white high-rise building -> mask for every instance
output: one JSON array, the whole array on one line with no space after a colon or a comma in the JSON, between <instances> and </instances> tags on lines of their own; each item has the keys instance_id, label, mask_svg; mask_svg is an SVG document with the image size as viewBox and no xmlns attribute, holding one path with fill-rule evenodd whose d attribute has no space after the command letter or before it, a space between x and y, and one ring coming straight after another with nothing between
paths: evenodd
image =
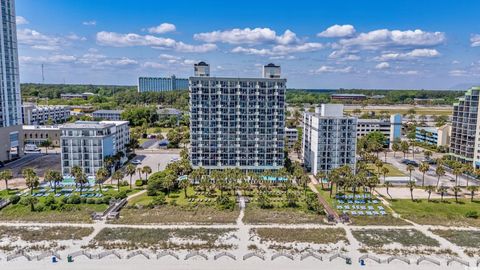
<instances>
[{"instance_id":1,"label":"white high-rise building","mask_svg":"<svg viewBox=\"0 0 480 270\"><path fill-rule=\"evenodd\" d=\"M0 74L1 78L0 83L0 161L9 160L22 154L22 136L20 136L22 120L22 116L20 87L18 57L17 36L16 26L15 5L14 0L0 0L0 7L1 26L0 37Z\"/></svg>"},{"instance_id":2,"label":"white high-rise building","mask_svg":"<svg viewBox=\"0 0 480 270\"><path fill-rule=\"evenodd\" d=\"M285 101L286 79L276 78L236 78L210 77L206 71L197 69L201 67L209 67L205 62L195 65L195 77L190 78L191 163L194 168L216 169L237 168L256 171L281 169L284 164L285 120L284 116L285 108Z\"/></svg>"},{"instance_id":3,"label":"white high-rise building","mask_svg":"<svg viewBox=\"0 0 480 270\"><path fill-rule=\"evenodd\" d=\"M343 116L343 105L339 104L322 104L321 107L316 109L315 113L306 112L304 115L303 152L302 153L304 165L307 169L314 174L321 172L329 172L333 169L345 165L355 168L356 158L356 137L357 121L356 117Z\"/></svg>"}]
</instances>

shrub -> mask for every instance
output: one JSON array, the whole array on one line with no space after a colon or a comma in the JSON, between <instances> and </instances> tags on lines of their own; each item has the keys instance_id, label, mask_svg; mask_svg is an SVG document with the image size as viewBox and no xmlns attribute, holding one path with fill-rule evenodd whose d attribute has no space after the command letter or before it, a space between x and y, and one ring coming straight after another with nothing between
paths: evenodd
<instances>
[{"instance_id":1,"label":"shrub","mask_svg":"<svg viewBox=\"0 0 480 270\"><path fill-rule=\"evenodd\" d=\"M465 217L468 218L476 219L480 216L479 215L477 211L472 211L474 210L470 211L469 211L465 213Z\"/></svg>"},{"instance_id":2,"label":"shrub","mask_svg":"<svg viewBox=\"0 0 480 270\"><path fill-rule=\"evenodd\" d=\"M38 203L35 207L35 211L37 212L41 212L45 210L45 205L41 203Z\"/></svg>"},{"instance_id":3,"label":"shrub","mask_svg":"<svg viewBox=\"0 0 480 270\"><path fill-rule=\"evenodd\" d=\"M85 197L81 197L80 202L83 204L85 204L87 200Z\"/></svg>"},{"instance_id":4,"label":"shrub","mask_svg":"<svg viewBox=\"0 0 480 270\"><path fill-rule=\"evenodd\" d=\"M80 196L76 195L72 195L72 196L68 198L68 203L71 204L79 204L81 203L81 199Z\"/></svg>"},{"instance_id":5,"label":"shrub","mask_svg":"<svg viewBox=\"0 0 480 270\"><path fill-rule=\"evenodd\" d=\"M122 199L127 198L127 192L126 190L122 190L124 191L117 192L114 196L115 199Z\"/></svg>"},{"instance_id":6,"label":"shrub","mask_svg":"<svg viewBox=\"0 0 480 270\"><path fill-rule=\"evenodd\" d=\"M9 200L10 200L10 202L14 205L18 203L20 201L21 197L17 195L12 195Z\"/></svg>"},{"instance_id":7,"label":"shrub","mask_svg":"<svg viewBox=\"0 0 480 270\"><path fill-rule=\"evenodd\" d=\"M135 186L140 187L144 185L144 181L139 179L135 181Z\"/></svg>"},{"instance_id":8,"label":"shrub","mask_svg":"<svg viewBox=\"0 0 480 270\"><path fill-rule=\"evenodd\" d=\"M111 196L107 196L109 195L105 196L102 198L103 203L105 204L109 204L111 199Z\"/></svg>"},{"instance_id":9,"label":"shrub","mask_svg":"<svg viewBox=\"0 0 480 270\"><path fill-rule=\"evenodd\" d=\"M53 195L48 195L50 196L46 197L45 202L45 206L49 207L50 206L56 204L56 201Z\"/></svg>"},{"instance_id":10,"label":"shrub","mask_svg":"<svg viewBox=\"0 0 480 270\"><path fill-rule=\"evenodd\" d=\"M155 196L152 202L154 206L158 206L167 204L166 203L166 201L165 194L161 192L156 196Z\"/></svg>"},{"instance_id":11,"label":"shrub","mask_svg":"<svg viewBox=\"0 0 480 270\"><path fill-rule=\"evenodd\" d=\"M129 186L129 182L127 181L121 181L120 184L120 186Z\"/></svg>"},{"instance_id":12,"label":"shrub","mask_svg":"<svg viewBox=\"0 0 480 270\"><path fill-rule=\"evenodd\" d=\"M88 198L86 202L88 203L86 204L95 204L96 202L97 201L93 198Z\"/></svg>"},{"instance_id":13,"label":"shrub","mask_svg":"<svg viewBox=\"0 0 480 270\"><path fill-rule=\"evenodd\" d=\"M323 214L324 212L323 206L319 203L317 195L313 193L308 193L306 199L307 209L314 212L318 214Z\"/></svg>"},{"instance_id":14,"label":"shrub","mask_svg":"<svg viewBox=\"0 0 480 270\"><path fill-rule=\"evenodd\" d=\"M234 209L235 205L235 203L234 201L230 199L230 197L226 195L222 195L222 196L217 197L216 202L219 208L222 210L230 209L230 210Z\"/></svg>"},{"instance_id":15,"label":"shrub","mask_svg":"<svg viewBox=\"0 0 480 270\"><path fill-rule=\"evenodd\" d=\"M65 197L62 197L61 201L64 205L65 204L69 203L69 198L64 196Z\"/></svg>"},{"instance_id":16,"label":"shrub","mask_svg":"<svg viewBox=\"0 0 480 270\"><path fill-rule=\"evenodd\" d=\"M263 209L268 209L273 208L273 204L271 203L270 198L266 195L262 193L258 198L257 202L259 207Z\"/></svg>"}]
</instances>

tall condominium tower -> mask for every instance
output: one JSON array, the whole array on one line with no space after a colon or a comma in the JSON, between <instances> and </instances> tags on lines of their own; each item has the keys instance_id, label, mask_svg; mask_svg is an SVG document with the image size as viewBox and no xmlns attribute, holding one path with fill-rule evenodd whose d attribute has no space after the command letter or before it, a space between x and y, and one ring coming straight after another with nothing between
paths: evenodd
<instances>
[{"instance_id":1,"label":"tall condominium tower","mask_svg":"<svg viewBox=\"0 0 480 270\"><path fill-rule=\"evenodd\" d=\"M190 78L191 163L194 168L203 167L207 169L239 168L245 170L259 171L281 169L284 164L284 149L285 133L284 122L286 79L276 78L236 78L210 77L207 63L201 62L195 65L195 76Z\"/></svg>"},{"instance_id":2,"label":"tall condominium tower","mask_svg":"<svg viewBox=\"0 0 480 270\"><path fill-rule=\"evenodd\" d=\"M20 90L18 59L17 37L16 28L15 3L14 0L0 0L0 7L1 26L0 37L0 127L0 161L11 159L21 154L21 138L20 134L22 121L22 116Z\"/></svg>"},{"instance_id":3,"label":"tall condominium tower","mask_svg":"<svg viewBox=\"0 0 480 270\"><path fill-rule=\"evenodd\" d=\"M339 104L322 104L321 107L316 109L315 113L305 112L304 117L303 150L302 154L305 167L315 175L319 172L329 172L333 169L345 165L355 168L356 158L355 154L356 148L357 119L354 117L343 116L343 105Z\"/></svg>"},{"instance_id":4,"label":"tall condominium tower","mask_svg":"<svg viewBox=\"0 0 480 270\"><path fill-rule=\"evenodd\" d=\"M475 87L468 90L464 96L459 99L458 103L454 103L452 122L452 128L450 146L450 154L460 161L465 163L469 163L476 167L480 167L480 149L479 145L480 141L479 126L479 105L480 87Z\"/></svg>"}]
</instances>

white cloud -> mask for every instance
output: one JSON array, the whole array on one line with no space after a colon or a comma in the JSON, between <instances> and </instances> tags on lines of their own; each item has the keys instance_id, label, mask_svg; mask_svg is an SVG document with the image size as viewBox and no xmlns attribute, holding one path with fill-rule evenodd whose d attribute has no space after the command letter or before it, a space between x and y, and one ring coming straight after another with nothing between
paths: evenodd
<instances>
[{"instance_id":1,"label":"white cloud","mask_svg":"<svg viewBox=\"0 0 480 270\"><path fill-rule=\"evenodd\" d=\"M415 59L422 58L434 58L440 56L440 53L435 49L415 49L411 51L404 53L387 53L383 54L380 56L375 58L375 60L380 61L401 60Z\"/></svg>"},{"instance_id":2,"label":"white cloud","mask_svg":"<svg viewBox=\"0 0 480 270\"><path fill-rule=\"evenodd\" d=\"M145 46L149 46L158 49L170 49L175 50L181 52L189 52L202 53L211 51L216 50L217 46L214 44L210 44L192 45L183 43L170 38L166 38L158 37L150 35L140 35L132 33L126 34L111 32L102 31L97 33L96 38L98 44L106 46L119 47Z\"/></svg>"},{"instance_id":3,"label":"white cloud","mask_svg":"<svg viewBox=\"0 0 480 270\"><path fill-rule=\"evenodd\" d=\"M451 76L458 77L469 76L469 72L465 71L467 70L463 70L455 69L457 70L453 70L449 71L449 75Z\"/></svg>"},{"instance_id":4,"label":"white cloud","mask_svg":"<svg viewBox=\"0 0 480 270\"><path fill-rule=\"evenodd\" d=\"M237 28L229 30L208 32L194 34L195 39L210 43L219 42L233 44L258 44L271 43L285 45L293 44L299 42L299 40L294 32L287 30L281 35L277 35L275 31L269 28L253 28L255 29L247 28L242 29Z\"/></svg>"},{"instance_id":5,"label":"white cloud","mask_svg":"<svg viewBox=\"0 0 480 270\"><path fill-rule=\"evenodd\" d=\"M409 76L413 75L417 75L420 73L416 70L401 70L397 71L386 71L387 74L398 75L409 75Z\"/></svg>"},{"instance_id":6,"label":"white cloud","mask_svg":"<svg viewBox=\"0 0 480 270\"><path fill-rule=\"evenodd\" d=\"M350 47L358 46L364 49L374 50L387 47L407 47L430 46L435 46L443 43L446 39L445 34L441 32L426 32L420 29L414 30L405 30L407 31L395 30L391 31L387 29L381 29L368 32L369 33L361 33L352 38L346 39L342 39L338 42L343 46Z\"/></svg>"},{"instance_id":7,"label":"white cloud","mask_svg":"<svg viewBox=\"0 0 480 270\"><path fill-rule=\"evenodd\" d=\"M335 50L330 53L328 57L330 59L336 59L340 61L356 61L361 60L361 57L355 54L352 54L355 52L351 51L353 52L346 50Z\"/></svg>"},{"instance_id":8,"label":"white cloud","mask_svg":"<svg viewBox=\"0 0 480 270\"><path fill-rule=\"evenodd\" d=\"M331 26L324 31L320 33L317 34L318 37L325 37L334 38L345 37L349 37L354 35L356 31L353 25L340 25L336 24L336 25Z\"/></svg>"},{"instance_id":9,"label":"white cloud","mask_svg":"<svg viewBox=\"0 0 480 270\"><path fill-rule=\"evenodd\" d=\"M243 47L239 46L232 49L231 52L236 53L241 53L251 55L267 56L286 55L294 53L303 53L317 51L323 49L324 45L320 43L315 43L306 43L294 45L278 45L274 46L270 49L263 48L261 49L247 47Z\"/></svg>"},{"instance_id":10,"label":"white cloud","mask_svg":"<svg viewBox=\"0 0 480 270\"><path fill-rule=\"evenodd\" d=\"M82 22L83 25L88 26L96 26L97 22L94 20L89 20L91 21L86 21Z\"/></svg>"},{"instance_id":11,"label":"white cloud","mask_svg":"<svg viewBox=\"0 0 480 270\"><path fill-rule=\"evenodd\" d=\"M67 36L65 37L68 39L74 41L85 41L88 39L85 37L81 37L73 33L72 33Z\"/></svg>"},{"instance_id":12,"label":"white cloud","mask_svg":"<svg viewBox=\"0 0 480 270\"><path fill-rule=\"evenodd\" d=\"M47 63L53 64L60 63L71 63L76 61L78 59L74 56L70 55L53 55L48 57L42 56L37 57L25 56L20 56L18 60L22 63L30 64Z\"/></svg>"},{"instance_id":13,"label":"white cloud","mask_svg":"<svg viewBox=\"0 0 480 270\"><path fill-rule=\"evenodd\" d=\"M148 32L154 34L161 34L176 31L176 27L174 24L168 23L163 23L157 26L148 28Z\"/></svg>"},{"instance_id":14,"label":"white cloud","mask_svg":"<svg viewBox=\"0 0 480 270\"><path fill-rule=\"evenodd\" d=\"M388 69L390 66L391 65L387 62L382 62L378 64L374 67L377 69Z\"/></svg>"},{"instance_id":15,"label":"white cloud","mask_svg":"<svg viewBox=\"0 0 480 270\"><path fill-rule=\"evenodd\" d=\"M472 37L470 39L471 45L472 47L476 47L480 46L480 34L474 34L476 35L472 35Z\"/></svg>"},{"instance_id":16,"label":"white cloud","mask_svg":"<svg viewBox=\"0 0 480 270\"><path fill-rule=\"evenodd\" d=\"M137 65L138 63L138 61L131 59L127 57L121 57L123 58L115 59L108 59L99 63L99 65L112 66L118 67L127 66Z\"/></svg>"},{"instance_id":17,"label":"white cloud","mask_svg":"<svg viewBox=\"0 0 480 270\"><path fill-rule=\"evenodd\" d=\"M29 24L29 22L25 17L21 16L16 16L16 24L19 25L24 25Z\"/></svg>"},{"instance_id":18,"label":"white cloud","mask_svg":"<svg viewBox=\"0 0 480 270\"><path fill-rule=\"evenodd\" d=\"M46 35L34 30L30 29L19 29L17 32L17 36L19 44L33 46L31 47L35 49L52 50L60 49L60 45L64 42L61 38Z\"/></svg>"},{"instance_id":19,"label":"white cloud","mask_svg":"<svg viewBox=\"0 0 480 270\"><path fill-rule=\"evenodd\" d=\"M153 62L146 62L141 65L145 68L161 69L163 69L167 68L167 65L161 63Z\"/></svg>"},{"instance_id":20,"label":"white cloud","mask_svg":"<svg viewBox=\"0 0 480 270\"><path fill-rule=\"evenodd\" d=\"M349 73L353 72L353 67L349 66L342 68L338 68L324 65L314 71L314 73L318 74L329 73Z\"/></svg>"}]
</instances>

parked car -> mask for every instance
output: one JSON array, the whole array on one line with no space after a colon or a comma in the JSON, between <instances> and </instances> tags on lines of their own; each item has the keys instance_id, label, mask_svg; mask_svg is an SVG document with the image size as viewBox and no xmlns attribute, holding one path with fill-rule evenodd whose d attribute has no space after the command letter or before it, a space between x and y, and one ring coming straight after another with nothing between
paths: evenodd
<instances>
[{"instance_id":1,"label":"parked car","mask_svg":"<svg viewBox=\"0 0 480 270\"><path fill-rule=\"evenodd\" d=\"M407 159L403 159L402 162L404 164L408 165L412 165L416 167L420 166L419 165L416 161Z\"/></svg>"},{"instance_id":2,"label":"parked car","mask_svg":"<svg viewBox=\"0 0 480 270\"><path fill-rule=\"evenodd\" d=\"M138 165L142 164L141 163L141 161L139 160L133 160L132 159L131 164Z\"/></svg>"}]
</instances>

